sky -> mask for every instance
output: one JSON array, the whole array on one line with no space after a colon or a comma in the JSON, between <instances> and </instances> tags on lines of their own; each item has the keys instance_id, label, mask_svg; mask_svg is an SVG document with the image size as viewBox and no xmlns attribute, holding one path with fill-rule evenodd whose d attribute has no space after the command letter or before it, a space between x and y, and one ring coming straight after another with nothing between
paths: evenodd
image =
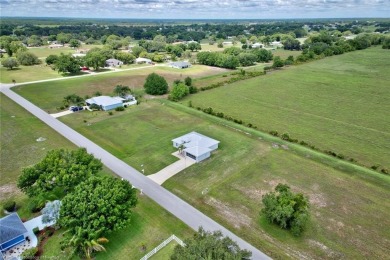
<instances>
[{"instance_id":1,"label":"sky","mask_svg":"<svg viewBox=\"0 0 390 260\"><path fill-rule=\"evenodd\" d=\"M105 18L152 18L175 19L265 19L298 18L347 18L370 17L379 17L390 18L390 0L0 0L0 16L53 17Z\"/></svg>"}]
</instances>

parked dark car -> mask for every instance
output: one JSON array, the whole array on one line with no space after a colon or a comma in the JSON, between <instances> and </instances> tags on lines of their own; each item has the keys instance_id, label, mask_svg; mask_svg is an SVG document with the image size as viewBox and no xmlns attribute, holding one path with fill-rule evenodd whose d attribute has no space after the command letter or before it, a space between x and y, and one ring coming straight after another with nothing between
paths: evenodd
<instances>
[{"instance_id":1,"label":"parked dark car","mask_svg":"<svg viewBox=\"0 0 390 260\"><path fill-rule=\"evenodd\" d=\"M80 111L84 109L83 108L82 106L74 106L70 107L70 110L74 112Z\"/></svg>"}]
</instances>

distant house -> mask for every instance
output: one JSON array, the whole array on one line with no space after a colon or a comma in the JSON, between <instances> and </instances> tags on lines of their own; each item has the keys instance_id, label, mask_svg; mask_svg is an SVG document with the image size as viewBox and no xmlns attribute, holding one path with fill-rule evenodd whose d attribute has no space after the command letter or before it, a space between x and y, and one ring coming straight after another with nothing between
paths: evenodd
<instances>
[{"instance_id":1,"label":"distant house","mask_svg":"<svg viewBox=\"0 0 390 260\"><path fill-rule=\"evenodd\" d=\"M217 149L220 142L218 141L196 132L192 132L172 140L174 148L181 148L184 155L198 162L202 161L210 157L212 151Z\"/></svg>"},{"instance_id":2,"label":"distant house","mask_svg":"<svg viewBox=\"0 0 390 260\"><path fill-rule=\"evenodd\" d=\"M26 237L28 232L20 218L17 213L13 213L9 215L0 219L0 248L1 252L3 252L12 247L25 241L25 237Z\"/></svg>"},{"instance_id":3,"label":"distant house","mask_svg":"<svg viewBox=\"0 0 390 260\"><path fill-rule=\"evenodd\" d=\"M270 45L276 48L281 47L283 47L283 44L282 43L277 41L273 41L273 43L272 41Z\"/></svg>"},{"instance_id":4,"label":"distant house","mask_svg":"<svg viewBox=\"0 0 390 260\"><path fill-rule=\"evenodd\" d=\"M254 43L253 45L252 43L252 48L263 48L263 44L259 43Z\"/></svg>"},{"instance_id":5,"label":"distant house","mask_svg":"<svg viewBox=\"0 0 390 260\"><path fill-rule=\"evenodd\" d=\"M221 43L224 45L231 45L234 43L231 41L225 41Z\"/></svg>"},{"instance_id":6,"label":"distant house","mask_svg":"<svg viewBox=\"0 0 390 260\"><path fill-rule=\"evenodd\" d=\"M115 59L109 59L107 60L106 60L105 64L107 65L105 66L111 67L115 67L123 65L123 62L119 60Z\"/></svg>"},{"instance_id":7,"label":"distant house","mask_svg":"<svg viewBox=\"0 0 390 260\"><path fill-rule=\"evenodd\" d=\"M135 60L136 64L143 64L141 63L151 64L152 62L152 60L145 58L140 58L142 57L138 58Z\"/></svg>"},{"instance_id":8,"label":"distant house","mask_svg":"<svg viewBox=\"0 0 390 260\"><path fill-rule=\"evenodd\" d=\"M0 54L7 53L6 50L2 49L0 49Z\"/></svg>"},{"instance_id":9,"label":"distant house","mask_svg":"<svg viewBox=\"0 0 390 260\"><path fill-rule=\"evenodd\" d=\"M99 97L94 97L86 100L87 107L93 104L94 104L98 105L102 110L106 111L110 110L123 106L123 101L121 98L117 98L106 96L97 96Z\"/></svg>"},{"instance_id":10,"label":"distant house","mask_svg":"<svg viewBox=\"0 0 390 260\"><path fill-rule=\"evenodd\" d=\"M184 61L177 61L179 62L174 62L170 63L170 65L173 69L174 68L182 69L191 67L191 63Z\"/></svg>"},{"instance_id":11,"label":"distant house","mask_svg":"<svg viewBox=\"0 0 390 260\"><path fill-rule=\"evenodd\" d=\"M72 56L75 57L84 57L87 55L83 53L73 53Z\"/></svg>"},{"instance_id":12,"label":"distant house","mask_svg":"<svg viewBox=\"0 0 390 260\"><path fill-rule=\"evenodd\" d=\"M50 45L49 46L50 49L56 48L60 48L64 47L64 45L55 43L54 43Z\"/></svg>"}]
</instances>

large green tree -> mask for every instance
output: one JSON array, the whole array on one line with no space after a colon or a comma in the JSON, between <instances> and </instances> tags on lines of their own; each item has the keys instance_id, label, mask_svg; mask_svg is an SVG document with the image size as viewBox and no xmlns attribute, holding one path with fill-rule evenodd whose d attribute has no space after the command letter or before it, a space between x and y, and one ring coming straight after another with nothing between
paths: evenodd
<instances>
[{"instance_id":1,"label":"large green tree","mask_svg":"<svg viewBox=\"0 0 390 260\"><path fill-rule=\"evenodd\" d=\"M14 58L12 57L8 57L10 58L6 58L1 61L1 64L5 67L11 70L14 68L19 66L19 65L18 61Z\"/></svg>"},{"instance_id":2,"label":"large green tree","mask_svg":"<svg viewBox=\"0 0 390 260\"><path fill-rule=\"evenodd\" d=\"M281 227L281 228L291 230L292 234L298 237L304 230L309 217L309 212L308 208L309 206L308 199L304 195L300 193L296 194L292 193L289 186L284 184L278 184L275 189L275 192L271 192L263 196L262 201L265 207L261 210L261 214L263 214L270 223L274 223Z\"/></svg>"},{"instance_id":3,"label":"large green tree","mask_svg":"<svg viewBox=\"0 0 390 260\"><path fill-rule=\"evenodd\" d=\"M197 232L192 238L184 240L185 246L177 245L174 250L173 254L171 256L170 260L195 259L210 259L231 260L235 260L250 259L252 254L250 251L240 249L236 242L235 242L228 237L224 237L220 231L211 232L205 231L201 226Z\"/></svg>"},{"instance_id":4,"label":"large green tree","mask_svg":"<svg viewBox=\"0 0 390 260\"><path fill-rule=\"evenodd\" d=\"M49 151L43 159L43 160L32 166L23 169L18 181L17 186L24 192L30 196L36 196L40 194L44 194L52 191L57 188L63 191L72 191L76 185L95 174L102 169L102 163L91 155L84 148L80 148L76 150L68 150L62 149Z\"/></svg>"},{"instance_id":5,"label":"large green tree","mask_svg":"<svg viewBox=\"0 0 390 260\"><path fill-rule=\"evenodd\" d=\"M113 231L120 230L128 225L132 214L131 208L135 207L137 203L137 198L136 191L128 181L109 176L101 177L93 176L78 185L73 192L69 193L63 198L60 212L59 225L67 228L74 241L69 246L75 247L81 253L83 252L89 258L93 248L90 247L95 243L91 241L99 242L99 239ZM97 248L102 249L96 243ZM65 240L65 245L68 240Z\"/></svg>"},{"instance_id":6,"label":"large green tree","mask_svg":"<svg viewBox=\"0 0 390 260\"><path fill-rule=\"evenodd\" d=\"M87 65L94 68L96 70L97 70L101 67L104 67L105 65L106 57L99 48L95 48L91 50L86 54L85 59Z\"/></svg>"},{"instance_id":7,"label":"large green tree","mask_svg":"<svg viewBox=\"0 0 390 260\"><path fill-rule=\"evenodd\" d=\"M77 59L70 54L65 54L61 53L54 62L54 67L52 67L60 73L72 73L70 74L76 73L80 71L80 65L81 65L78 59Z\"/></svg>"},{"instance_id":8,"label":"large green tree","mask_svg":"<svg viewBox=\"0 0 390 260\"><path fill-rule=\"evenodd\" d=\"M161 76L155 73L152 73L148 75L144 84L145 91L147 94L156 95L162 95L167 93L168 91L168 86L167 82L164 77Z\"/></svg>"},{"instance_id":9,"label":"large green tree","mask_svg":"<svg viewBox=\"0 0 390 260\"><path fill-rule=\"evenodd\" d=\"M28 66L39 64L41 62L36 55L30 52L19 49L16 53L16 57L18 61L21 65Z\"/></svg>"},{"instance_id":10,"label":"large green tree","mask_svg":"<svg viewBox=\"0 0 390 260\"><path fill-rule=\"evenodd\" d=\"M122 97L124 97L131 92L131 89L127 86L120 85L116 85L114 89L114 93L119 96Z\"/></svg>"}]
</instances>

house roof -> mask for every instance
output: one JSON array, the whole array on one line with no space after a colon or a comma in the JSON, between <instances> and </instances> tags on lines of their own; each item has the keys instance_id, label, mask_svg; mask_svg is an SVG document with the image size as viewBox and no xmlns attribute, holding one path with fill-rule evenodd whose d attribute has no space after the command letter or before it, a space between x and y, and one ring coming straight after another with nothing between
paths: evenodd
<instances>
[{"instance_id":1,"label":"house roof","mask_svg":"<svg viewBox=\"0 0 390 260\"><path fill-rule=\"evenodd\" d=\"M115 59L109 59L105 61L108 63L122 63L122 61Z\"/></svg>"},{"instance_id":2,"label":"house roof","mask_svg":"<svg viewBox=\"0 0 390 260\"><path fill-rule=\"evenodd\" d=\"M106 96L98 96L86 100L87 103L92 104L96 104L100 106L100 105L105 106L113 105L115 104L122 103L122 100L121 100L117 98Z\"/></svg>"},{"instance_id":3,"label":"house roof","mask_svg":"<svg viewBox=\"0 0 390 260\"><path fill-rule=\"evenodd\" d=\"M152 62L150 59L144 58L136 58L136 62Z\"/></svg>"},{"instance_id":4,"label":"house roof","mask_svg":"<svg viewBox=\"0 0 390 260\"><path fill-rule=\"evenodd\" d=\"M19 236L22 235L27 232L27 230L19 217L17 213L13 213L9 215L0 219L0 244L2 244Z\"/></svg>"},{"instance_id":5,"label":"house roof","mask_svg":"<svg viewBox=\"0 0 390 260\"><path fill-rule=\"evenodd\" d=\"M177 61L179 62L174 62L170 63L171 66L182 67L187 67L191 65L191 63L184 61Z\"/></svg>"},{"instance_id":6,"label":"house roof","mask_svg":"<svg viewBox=\"0 0 390 260\"><path fill-rule=\"evenodd\" d=\"M192 132L172 140L173 142L183 144L185 147L185 151L190 153L196 156L199 156L208 152L213 151L209 148L219 143L221 142L203 135L196 132Z\"/></svg>"}]
</instances>

